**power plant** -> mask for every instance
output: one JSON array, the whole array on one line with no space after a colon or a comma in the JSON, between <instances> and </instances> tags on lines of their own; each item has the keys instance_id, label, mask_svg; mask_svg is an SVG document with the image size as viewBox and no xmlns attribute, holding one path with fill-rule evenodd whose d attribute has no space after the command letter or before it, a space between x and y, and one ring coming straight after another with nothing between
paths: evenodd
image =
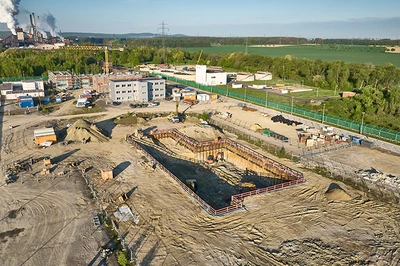
<instances>
[{"instance_id":1,"label":"power plant","mask_svg":"<svg viewBox=\"0 0 400 266\"><path fill-rule=\"evenodd\" d=\"M40 20L40 16L36 17L34 13L30 13L30 27L28 31L29 32L25 32L23 28L19 27L15 28L16 35L12 34L0 41L2 44L8 47L28 47L32 45L43 44L57 44L55 43L63 44L64 40L61 36L57 36L54 30L54 26L47 23L45 19ZM45 28L51 27L50 34L48 34L44 31L42 27L40 27L42 23L47 24ZM38 26L37 21L40 21Z\"/></svg>"}]
</instances>

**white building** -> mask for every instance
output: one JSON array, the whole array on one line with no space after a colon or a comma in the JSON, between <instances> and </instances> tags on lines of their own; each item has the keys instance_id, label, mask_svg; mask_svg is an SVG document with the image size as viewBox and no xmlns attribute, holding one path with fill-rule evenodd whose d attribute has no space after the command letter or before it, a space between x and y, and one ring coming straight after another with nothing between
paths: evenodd
<instances>
[{"instance_id":1,"label":"white building","mask_svg":"<svg viewBox=\"0 0 400 266\"><path fill-rule=\"evenodd\" d=\"M222 72L207 70L207 66L205 65L196 65L196 83L200 83L199 84L212 86L217 85L226 85L227 83L227 74L226 72Z\"/></svg>"},{"instance_id":2,"label":"white building","mask_svg":"<svg viewBox=\"0 0 400 266\"><path fill-rule=\"evenodd\" d=\"M133 101L140 102L146 102L159 99L165 99L166 88L164 79L150 77L146 78L127 80L109 80L110 96L112 101L121 102L129 102Z\"/></svg>"},{"instance_id":3,"label":"white building","mask_svg":"<svg viewBox=\"0 0 400 266\"><path fill-rule=\"evenodd\" d=\"M1 84L0 87L1 95L5 95L7 100L15 100L19 98L17 97L23 96L40 97L44 97L45 95L44 88L44 84L43 80L22 80L24 81L13 82L9 82Z\"/></svg>"}]
</instances>

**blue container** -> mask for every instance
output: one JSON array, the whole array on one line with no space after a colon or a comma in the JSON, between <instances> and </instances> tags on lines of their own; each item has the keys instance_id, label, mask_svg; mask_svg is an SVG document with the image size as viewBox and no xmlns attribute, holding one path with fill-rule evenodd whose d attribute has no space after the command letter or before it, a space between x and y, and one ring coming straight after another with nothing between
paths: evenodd
<instances>
[{"instance_id":1,"label":"blue container","mask_svg":"<svg viewBox=\"0 0 400 266\"><path fill-rule=\"evenodd\" d=\"M26 96L22 96L20 97L19 98L19 107L21 108L34 107L34 102L32 98L33 97Z\"/></svg>"},{"instance_id":2,"label":"blue container","mask_svg":"<svg viewBox=\"0 0 400 266\"><path fill-rule=\"evenodd\" d=\"M51 101L49 97L45 97L43 100L43 103L46 104L50 103Z\"/></svg>"}]
</instances>

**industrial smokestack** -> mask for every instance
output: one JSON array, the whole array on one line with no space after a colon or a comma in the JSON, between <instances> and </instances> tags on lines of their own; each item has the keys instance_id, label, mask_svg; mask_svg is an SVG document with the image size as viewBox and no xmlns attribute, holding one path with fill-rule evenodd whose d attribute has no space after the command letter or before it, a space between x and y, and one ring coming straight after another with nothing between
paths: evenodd
<instances>
[{"instance_id":1,"label":"industrial smokestack","mask_svg":"<svg viewBox=\"0 0 400 266\"><path fill-rule=\"evenodd\" d=\"M16 31L15 29L18 23L16 16L19 12L18 5L19 7L20 0L0 0L0 23L6 23L8 28L9 28L13 35L16 35Z\"/></svg>"}]
</instances>

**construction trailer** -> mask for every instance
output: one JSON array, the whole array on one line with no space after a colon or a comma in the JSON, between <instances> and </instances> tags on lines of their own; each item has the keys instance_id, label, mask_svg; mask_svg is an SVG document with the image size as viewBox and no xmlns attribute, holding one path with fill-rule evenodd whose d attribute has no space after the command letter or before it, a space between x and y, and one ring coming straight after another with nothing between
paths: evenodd
<instances>
[{"instance_id":1,"label":"construction trailer","mask_svg":"<svg viewBox=\"0 0 400 266\"><path fill-rule=\"evenodd\" d=\"M34 139L37 146L41 146L42 144L43 143L48 142L50 141L54 143L57 142L57 137L54 128L50 127L52 128L46 128L38 129L34 130Z\"/></svg>"}]
</instances>

